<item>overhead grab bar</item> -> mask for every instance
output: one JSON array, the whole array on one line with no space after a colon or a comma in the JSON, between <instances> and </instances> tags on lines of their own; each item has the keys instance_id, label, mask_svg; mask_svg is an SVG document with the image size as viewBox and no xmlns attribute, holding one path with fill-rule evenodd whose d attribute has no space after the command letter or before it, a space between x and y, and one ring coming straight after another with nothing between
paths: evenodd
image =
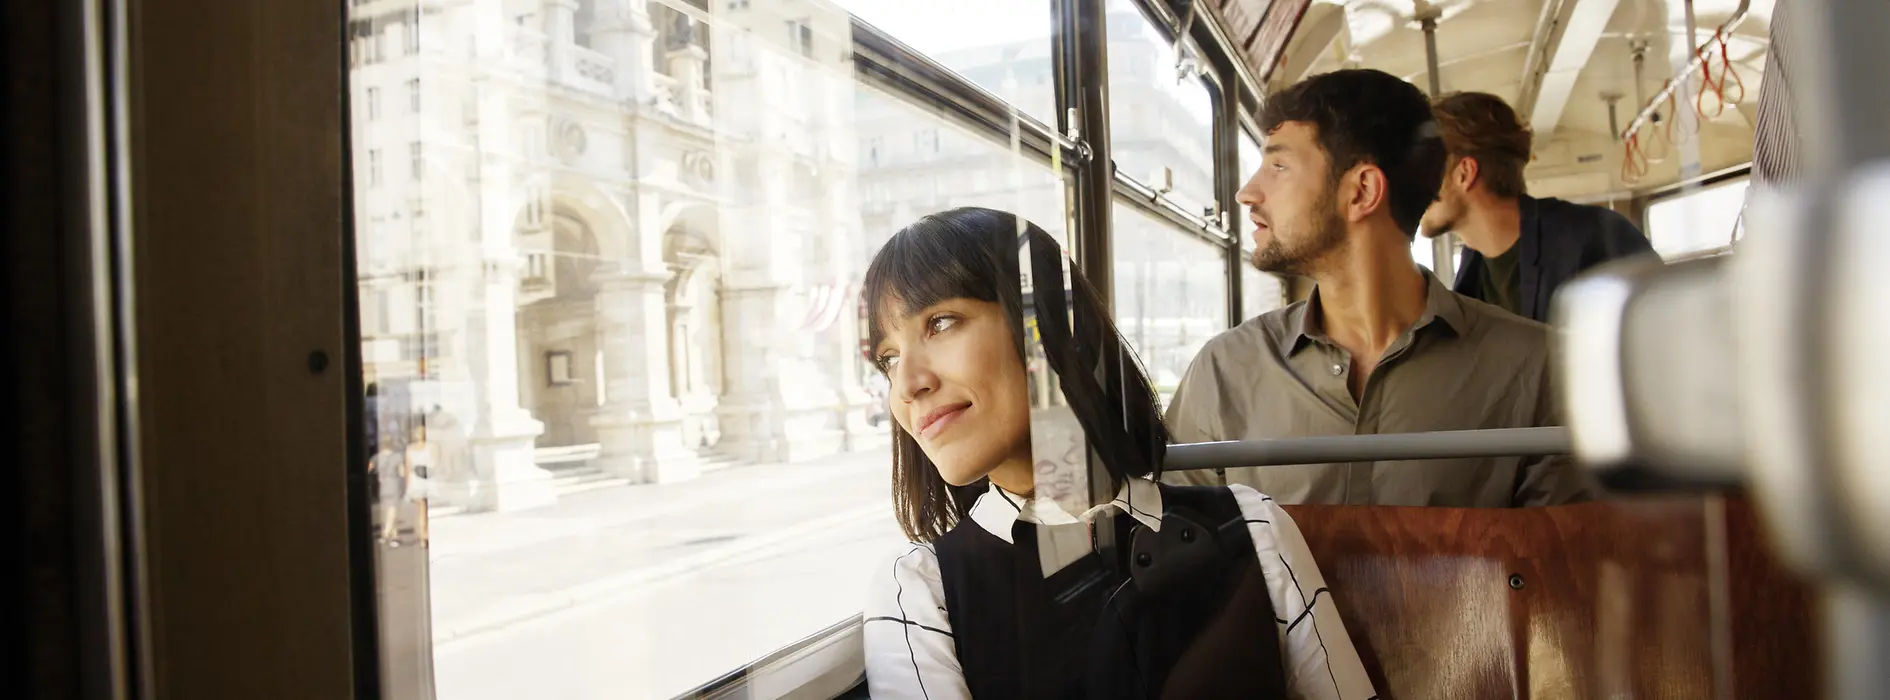
<instances>
[{"instance_id":1,"label":"overhead grab bar","mask_svg":"<svg viewBox=\"0 0 1890 700\"><path fill-rule=\"evenodd\" d=\"M1565 426L1292 438L1181 444L1168 446L1163 471L1260 466L1273 466L1424 459L1562 455L1571 453L1571 435Z\"/></svg>"},{"instance_id":2,"label":"overhead grab bar","mask_svg":"<svg viewBox=\"0 0 1890 700\"><path fill-rule=\"evenodd\" d=\"M1713 42L1732 35L1732 31L1747 18L1751 0L1741 0L1733 15L1716 30L1714 37L1696 47L1686 66L1656 94L1652 100L1644 104L1642 109L1619 136L1624 140L1630 138L1650 119L1652 114L1657 111L1661 103L1686 83L1693 73L1701 68L1707 60L1705 48ZM1690 35L1686 41L1690 42L1695 38Z\"/></svg>"}]
</instances>

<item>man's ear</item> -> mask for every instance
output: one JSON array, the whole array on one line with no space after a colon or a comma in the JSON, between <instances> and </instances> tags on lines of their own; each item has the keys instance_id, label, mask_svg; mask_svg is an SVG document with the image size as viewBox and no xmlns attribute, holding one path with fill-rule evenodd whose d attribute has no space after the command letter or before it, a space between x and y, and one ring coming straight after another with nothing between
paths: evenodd
<instances>
[{"instance_id":1,"label":"man's ear","mask_svg":"<svg viewBox=\"0 0 1890 700\"><path fill-rule=\"evenodd\" d=\"M1476 185L1480 178L1480 164L1474 157L1464 156L1459 159L1451 174L1452 178L1461 190L1466 192Z\"/></svg>"},{"instance_id":2,"label":"man's ear","mask_svg":"<svg viewBox=\"0 0 1890 700\"><path fill-rule=\"evenodd\" d=\"M1340 183L1340 191L1336 198L1340 203L1342 217L1349 222L1361 222L1377 211L1388 206L1388 183L1383 170L1373 164L1363 163L1355 166L1344 175Z\"/></svg>"}]
</instances>

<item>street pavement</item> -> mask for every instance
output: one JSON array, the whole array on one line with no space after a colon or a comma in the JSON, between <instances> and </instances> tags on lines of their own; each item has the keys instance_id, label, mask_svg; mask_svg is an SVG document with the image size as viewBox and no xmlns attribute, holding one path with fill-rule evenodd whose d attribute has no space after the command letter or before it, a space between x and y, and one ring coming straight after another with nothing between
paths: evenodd
<instances>
[{"instance_id":1,"label":"street pavement","mask_svg":"<svg viewBox=\"0 0 1890 700\"><path fill-rule=\"evenodd\" d=\"M467 514L433 520L427 581L415 583L418 547L384 551L383 566L383 588L383 642L391 664L388 680L425 676L413 663L424 641L431 639L432 683L440 700L487 700L523 698L665 698L675 696L858 612L873 570L900 549L904 539L891 515L888 450L880 448L801 463L733 467L682 483L616 487L566 496L553 506L511 513ZM430 611L419 609L418 591L431 587ZM424 698L423 677L410 695ZM420 634L430 613L430 638Z\"/></svg>"}]
</instances>

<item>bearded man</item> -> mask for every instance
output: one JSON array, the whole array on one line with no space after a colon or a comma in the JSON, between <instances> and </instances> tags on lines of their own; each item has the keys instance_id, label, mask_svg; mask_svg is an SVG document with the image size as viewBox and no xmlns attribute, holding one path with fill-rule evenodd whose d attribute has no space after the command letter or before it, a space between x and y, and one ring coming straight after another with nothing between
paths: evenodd
<instances>
[{"instance_id":1,"label":"bearded man","mask_svg":"<svg viewBox=\"0 0 1890 700\"><path fill-rule=\"evenodd\" d=\"M1256 246L1252 263L1263 271L1309 277L1317 284L1309 299L1257 317L1212 339L1194 360L1171 401L1166 417L1176 442L1191 442L1558 425L1559 406L1551 384L1548 327L1458 294L1416 265L1409 250L1421 217L1439 193L1446 150L1426 96L1414 86L1379 70L1347 70L1311 77L1268 99L1260 123L1265 135L1261 166L1240 191L1237 200L1249 209ZM1312 465L1176 472L1167 477L1176 483L1244 483L1285 503L1465 506L1553 505L1591 498L1595 487L1564 458L1503 457Z\"/></svg>"}]
</instances>

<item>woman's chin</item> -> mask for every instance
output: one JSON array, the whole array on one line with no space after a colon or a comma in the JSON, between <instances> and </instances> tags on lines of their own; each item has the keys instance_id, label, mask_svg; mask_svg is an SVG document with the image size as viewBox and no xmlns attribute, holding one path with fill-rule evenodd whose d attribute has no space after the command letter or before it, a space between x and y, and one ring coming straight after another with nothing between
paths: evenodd
<instances>
[{"instance_id":1,"label":"woman's chin","mask_svg":"<svg viewBox=\"0 0 1890 700\"><path fill-rule=\"evenodd\" d=\"M941 476L946 483L956 487L963 487L975 483L986 475L986 472L963 473L950 472L942 469L940 471Z\"/></svg>"},{"instance_id":2,"label":"woman's chin","mask_svg":"<svg viewBox=\"0 0 1890 700\"><path fill-rule=\"evenodd\" d=\"M953 486L962 487L972 484L988 475L991 469L987 467L982 469L962 464L950 459L941 460L937 457L928 455L936 466L940 477L947 483Z\"/></svg>"}]
</instances>

